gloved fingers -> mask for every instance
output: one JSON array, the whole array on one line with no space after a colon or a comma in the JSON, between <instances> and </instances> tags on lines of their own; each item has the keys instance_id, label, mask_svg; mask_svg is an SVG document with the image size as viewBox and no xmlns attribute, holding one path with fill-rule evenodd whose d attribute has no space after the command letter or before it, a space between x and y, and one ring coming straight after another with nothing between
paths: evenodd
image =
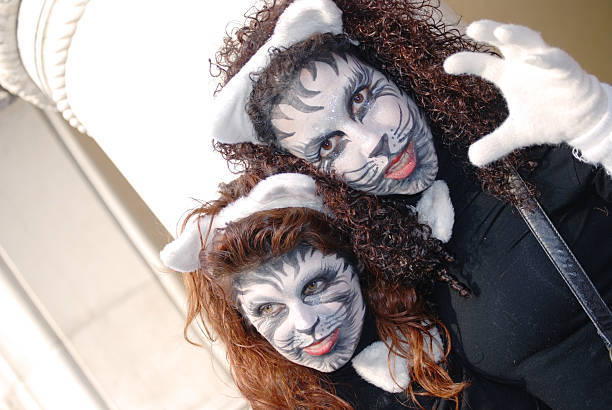
<instances>
[{"instance_id":1,"label":"gloved fingers","mask_svg":"<svg viewBox=\"0 0 612 410\"><path fill-rule=\"evenodd\" d=\"M479 20L469 25L466 31L467 35L477 41L487 43L498 48L505 59L515 59L519 58L523 59L530 54L538 54L542 51L551 47L544 41L539 33L526 27L518 25L500 23L489 20Z\"/></svg>"},{"instance_id":2,"label":"gloved fingers","mask_svg":"<svg viewBox=\"0 0 612 410\"><path fill-rule=\"evenodd\" d=\"M489 44L499 48L500 45L502 45L494 34L495 30L499 27L503 26L503 24L490 20L482 19L484 20L478 20L472 23L468 26L466 30L466 34L473 39L478 42L488 43Z\"/></svg>"},{"instance_id":3,"label":"gloved fingers","mask_svg":"<svg viewBox=\"0 0 612 410\"><path fill-rule=\"evenodd\" d=\"M460 52L447 57L444 63L444 68L447 73L452 74L474 74L494 83L498 80L503 72L504 61L498 57L486 53L472 52Z\"/></svg>"},{"instance_id":4,"label":"gloved fingers","mask_svg":"<svg viewBox=\"0 0 612 410\"><path fill-rule=\"evenodd\" d=\"M510 24L504 24L495 28L494 35L497 40L500 44L500 48L509 47L507 46L517 47L525 51L536 51L548 48L550 47L542 38L539 32L523 26Z\"/></svg>"},{"instance_id":5,"label":"gloved fingers","mask_svg":"<svg viewBox=\"0 0 612 410\"><path fill-rule=\"evenodd\" d=\"M507 120L493 132L481 138L470 146L468 152L468 156L471 163L479 167L482 167L505 156L510 153L515 149L519 147L516 142L516 132L514 132L510 121Z\"/></svg>"},{"instance_id":6,"label":"gloved fingers","mask_svg":"<svg viewBox=\"0 0 612 410\"><path fill-rule=\"evenodd\" d=\"M524 62L536 67L547 70L554 70L559 74L571 73L580 68L576 61L564 51L558 48L549 48L537 54L531 55L525 58Z\"/></svg>"}]
</instances>

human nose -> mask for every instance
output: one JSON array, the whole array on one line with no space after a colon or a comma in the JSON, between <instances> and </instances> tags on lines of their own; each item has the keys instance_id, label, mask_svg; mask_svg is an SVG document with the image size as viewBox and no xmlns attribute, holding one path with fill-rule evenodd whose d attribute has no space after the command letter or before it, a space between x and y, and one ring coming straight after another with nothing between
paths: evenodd
<instances>
[{"instance_id":1,"label":"human nose","mask_svg":"<svg viewBox=\"0 0 612 410\"><path fill-rule=\"evenodd\" d=\"M367 158L374 151L382 137L380 132L358 122L345 123L342 131L348 136L351 141L356 143L363 156Z\"/></svg>"},{"instance_id":2,"label":"human nose","mask_svg":"<svg viewBox=\"0 0 612 410\"><path fill-rule=\"evenodd\" d=\"M301 333L313 335L314 331L320 320L313 308L309 306L302 303L303 304L297 304L293 307L294 315L294 324L296 331Z\"/></svg>"}]
</instances>

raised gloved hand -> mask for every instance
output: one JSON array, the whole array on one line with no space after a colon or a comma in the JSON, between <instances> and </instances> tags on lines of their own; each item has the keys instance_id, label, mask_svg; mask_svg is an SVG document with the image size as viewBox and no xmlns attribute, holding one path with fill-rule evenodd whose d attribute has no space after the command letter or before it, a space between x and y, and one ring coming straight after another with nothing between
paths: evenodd
<instances>
[{"instance_id":1,"label":"raised gloved hand","mask_svg":"<svg viewBox=\"0 0 612 410\"><path fill-rule=\"evenodd\" d=\"M488 20L482 20L469 24L466 34L477 41L487 43L498 48L502 54L503 58L484 53L472 52L460 52L447 58L443 66L448 74L475 74L495 84L503 93L509 109L509 116L497 129L470 146L469 153L470 162L478 166L482 166L501 158L517 148L542 143L554 144L564 142L581 151L582 160L592 163L602 163L612 175L612 101L612 88L585 72L574 59L562 50L548 46L537 32L522 26L502 24Z\"/></svg>"}]
</instances>

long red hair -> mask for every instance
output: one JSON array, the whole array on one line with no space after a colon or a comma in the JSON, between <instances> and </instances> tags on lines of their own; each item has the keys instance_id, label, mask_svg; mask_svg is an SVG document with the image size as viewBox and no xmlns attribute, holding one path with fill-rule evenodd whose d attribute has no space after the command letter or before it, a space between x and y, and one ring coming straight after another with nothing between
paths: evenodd
<instances>
[{"instance_id":1,"label":"long red hair","mask_svg":"<svg viewBox=\"0 0 612 410\"><path fill-rule=\"evenodd\" d=\"M196 318L201 317L207 336L211 339L217 337L225 344L233 377L240 391L255 409L318 408L352 408L348 403L336 395L334 386L325 374L290 362L282 356L244 320L231 298L230 291L231 279L235 274L260 265L271 259L285 254L300 244L307 244L325 253L338 253L353 259L351 248L348 242L334 226L337 222L318 212L303 208L287 208L256 213L228 225L222 232L216 234L210 248L201 255L200 270L184 275L188 298L188 315L186 328ZM416 393L411 383L404 392L416 402L419 394L455 399L467 384L454 382L441 364L435 363L427 353L424 337L435 324L449 337L444 325L425 311L423 302L412 287L388 281L386 277L365 272L360 277L363 296L369 309L373 312L381 340L391 340L390 348L397 354L414 362L410 372L412 380L425 389L425 393ZM260 179L247 173L230 184L221 186L221 198L205 205L192 213L191 217L217 214L222 207L248 192ZM203 238L214 233L202 232ZM447 343L446 355L451 350Z\"/></svg>"}]
</instances>

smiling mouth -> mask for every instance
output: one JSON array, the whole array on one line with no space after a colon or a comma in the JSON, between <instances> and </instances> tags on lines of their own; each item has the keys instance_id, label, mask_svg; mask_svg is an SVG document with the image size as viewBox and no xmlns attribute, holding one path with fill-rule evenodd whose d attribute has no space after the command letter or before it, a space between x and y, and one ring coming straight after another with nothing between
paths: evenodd
<instances>
[{"instance_id":1,"label":"smiling mouth","mask_svg":"<svg viewBox=\"0 0 612 410\"><path fill-rule=\"evenodd\" d=\"M406 148L391 161L384 175L384 178L395 179L403 179L409 176L414 170L416 166L417 160L414 148L414 141L410 141Z\"/></svg>"},{"instance_id":2,"label":"smiling mouth","mask_svg":"<svg viewBox=\"0 0 612 410\"><path fill-rule=\"evenodd\" d=\"M313 356L321 356L326 354L332 350L336 343L338 339L339 333L339 328L338 328L325 338L304 348L303 351Z\"/></svg>"}]
</instances>

